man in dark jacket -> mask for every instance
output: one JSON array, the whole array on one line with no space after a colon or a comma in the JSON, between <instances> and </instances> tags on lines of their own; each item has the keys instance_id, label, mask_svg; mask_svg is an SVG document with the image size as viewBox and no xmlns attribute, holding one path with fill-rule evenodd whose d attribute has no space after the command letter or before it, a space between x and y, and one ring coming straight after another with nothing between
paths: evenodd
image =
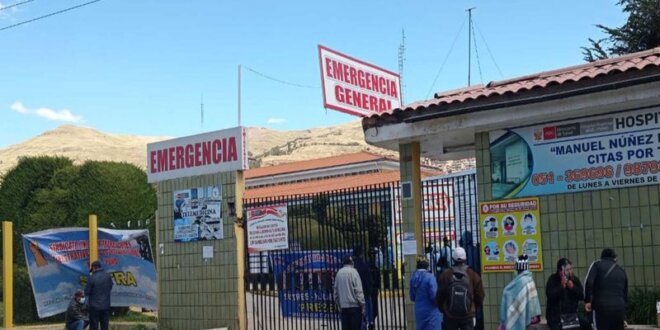
<instances>
[{"instance_id":1,"label":"man in dark jacket","mask_svg":"<svg viewBox=\"0 0 660 330\"><path fill-rule=\"evenodd\" d=\"M573 273L573 266L570 260L566 258L561 258L557 263L556 273L552 274L549 278L546 285L546 294L547 298L546 309L546 314L547 322L552 330L562 330L560 314L572 314L577 315L578 303L584 299L583 287L580 281ZM591 329L589 322L583 316L578 315L581 329Z\"/></svg>"},{"instance_id":2,"label":"man in dark jacket","mask_svg":"<svg viewBox=\"0 0 660 330\"><path fill-rule=\"evenodd\" d=\"M611 248L605 248L601 254L601 259L592 263L587 274L585 282L585 309L588 313L593 310L593 324L595 329L600 330L622 330L624 327L624 322L627 302L628 286L627 276L623 268L616 264L616 253Z\"/></svg>"},{"instance_id":3,"label":"man in dark jacket","mask_svg":"<svg viewBox=\"0 0 660 330\"><path fill-rule=\"evenodd\" d=\"M85 303L85 297L83 291L77 290L74 295L70 302L65 314L66 326L66 330L83 330L87 326L88 322L88 318L87 309Z\"/></svg>"},{"instance_id":4,"label":"man in dark jacket","mask_svg":"<svg viewBox=\"0 0 660 330\"><path fill-rule=\"evenodd\" d=\"M373 284L372 273L367 263L364 259L364 254L361 246L354 246L354 266L358 273L360 278L366 303L366 317L369 329L373 329L375 320L373 294Z\"/></svg>"},{"instance_id":5,"label":"man in dark jacket","mask_svg":"<svg viewBox=\"0 0 660 330\"><path fill-rule=\"evenodd\" d=\"M113 282L110 275L103 270L100 261L94 261L91 266L91 270L92 274L85 288L85 294L88 300L88 308L90 319L90 330L97 330L100 322L100 326L101 330L109 330L109 320L111 301L110 295L113 286Z\"/></svg>"},{"instance_id":6,"label":"man in dark jacket","mask_svg":"<svg viewBox=\"0 0 660 330\"><path fill-rule=\"evenodd\" d=\"M481 279L478 274L466 265L466 252L462 247L456 247L453 252L452 257L454 264L452 267L444 271L438 278L438 290L436 296L436 303L442 311L444 315L443 324L443 329L448 330L473 330L475 321L475 309L482 307L485 295ZM472 297L469 297L472 302L465 315L452 315L449 308L451 296L450 287L455 278L462 277L464 273L469 280Z\"/></svg>"}]
</instances>

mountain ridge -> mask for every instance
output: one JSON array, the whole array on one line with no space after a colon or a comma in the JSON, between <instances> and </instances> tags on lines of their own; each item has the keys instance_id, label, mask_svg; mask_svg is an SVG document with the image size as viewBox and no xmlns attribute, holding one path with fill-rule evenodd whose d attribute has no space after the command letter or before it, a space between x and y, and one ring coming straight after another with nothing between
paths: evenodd
<instances>
[{"instance_id":1,"label":"mountain ridge","mask_svg":"<svg viewBox=\"0 0 660 330\"><path fill-rule=\"evenodd\" d=\"M20 157L33 156L63 156L71 159L78 165L88 160L105 161L124 161L145 169L147 159L146 144L173 138L166 136L153 136L127 135L106 133L94 128L67 124L42 133L25 141L0 149L0 177L16 165ZM291 131L282 131L261 127L247 127L248 140L247 144L251 167L259 167L365 151L389 157L398 158L397 152L368 145L365 141L360 121L355 121L334 126ZM466 160L443 162L434 162L426 160L425 165L434 166L445 172L453 172L475 167L473 160Z\"/></svg>"}]
</instances>

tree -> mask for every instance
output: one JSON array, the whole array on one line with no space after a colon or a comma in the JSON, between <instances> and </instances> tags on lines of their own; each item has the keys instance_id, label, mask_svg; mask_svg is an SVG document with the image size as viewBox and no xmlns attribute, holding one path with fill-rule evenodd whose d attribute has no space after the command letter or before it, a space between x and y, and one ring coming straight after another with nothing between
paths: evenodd
<instances>
[{"instance_id":1,"label":"tree","mask_svg":"<svg viewBox=\"0 0 660 330\"><path fill-rule=\"evenodd\" d=\"M99 216L99 227L112 228L126 228L128 220L135 224L139 220L149 230L152 243L155 238L155 212L157 205L155 190L153 186L147 183L146 172L133 165L125 163L89 161L82 165L73 165L71 160L59 157L33 157L21 159L16 167L7 173L0 184L0 218L12 220L14 224L14 260L16 272L15 281L15 306L25 306L16 310L15 322L22 323L38 320L31 288L25 265L21 234L59 227L86 227L88 223L88 215L93 213ZM143 222L150 219L149 225ZM53 320L59 320L57 315Z\"/></svg>"},{"instance_id":2,"label":"tree","mask_svg":"<svg viewBox=\"0 0 660 330\"><path fill-rule=\"evenodd\" d=\"M623 6L623 11L629 15L627 21L623 26L616 28L607 27L601 24L595 25L608 36L605 38L596 40L589 38L590 46L582 47L582 52L586 61L592 62L598 60L609 58L611 56L618 56L654 48L660 46L660 0L619 0L617 5Z\"/></svg>"}]
</instances>

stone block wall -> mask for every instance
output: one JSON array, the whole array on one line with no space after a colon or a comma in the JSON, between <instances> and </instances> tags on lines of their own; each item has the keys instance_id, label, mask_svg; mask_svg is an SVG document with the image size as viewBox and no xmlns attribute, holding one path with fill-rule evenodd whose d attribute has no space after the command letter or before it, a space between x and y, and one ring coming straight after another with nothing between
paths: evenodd
<instances>
[{"instance_id":1,"label":"stone block wall","mask_svg":"<svg viewBox=\"0 0 660 330\"><path fill-rule=\"evenodd\" d=\"M208 329L225 327L238 330L240 309L242 289L238 266L240 260L235 227L235 217L230 217L228 202L235 202L237 176L235 172L192 177L163 181L158 184L157 244L153 247L157 255L157 263L159 290L159 329ZM193 242L174 242L173 209L173 191L205 186L222 186L222 216L224 224L224 239ZM205 261L202 256L203 246L213 246L215 256ZM237 209L242 204L236 203ZM238 235L243 235L241 230ZM160 245L162 244L162 255Z\"/></svg>"}]
</instances>

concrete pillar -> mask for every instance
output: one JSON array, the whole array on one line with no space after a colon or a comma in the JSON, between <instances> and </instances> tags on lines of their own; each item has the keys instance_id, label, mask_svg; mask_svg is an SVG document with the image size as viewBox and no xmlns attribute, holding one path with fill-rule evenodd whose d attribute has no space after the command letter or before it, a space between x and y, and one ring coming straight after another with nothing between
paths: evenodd
<instances>
[{"instance_id":1,"label":"concrete pillar","mask_svg":"<svg viewBox=\"0 0 660 330\"><path fill-rule=\"evenodd\" d=\"M403 233L415 233L417 255L423 254L422 225L422 207L421 184L420 149L420 145L418 141L399 145L401 183L407 182L411 183L412 198L408 199L401 198L402 226ZM406 291L405 305L406 311L406 324L408 329L415 329L414 305ZM409 286L408 282L415 270L416 264L415 259L415 255L404 256L405 268L405 288Z\"/></svg>"}]
</instances>

